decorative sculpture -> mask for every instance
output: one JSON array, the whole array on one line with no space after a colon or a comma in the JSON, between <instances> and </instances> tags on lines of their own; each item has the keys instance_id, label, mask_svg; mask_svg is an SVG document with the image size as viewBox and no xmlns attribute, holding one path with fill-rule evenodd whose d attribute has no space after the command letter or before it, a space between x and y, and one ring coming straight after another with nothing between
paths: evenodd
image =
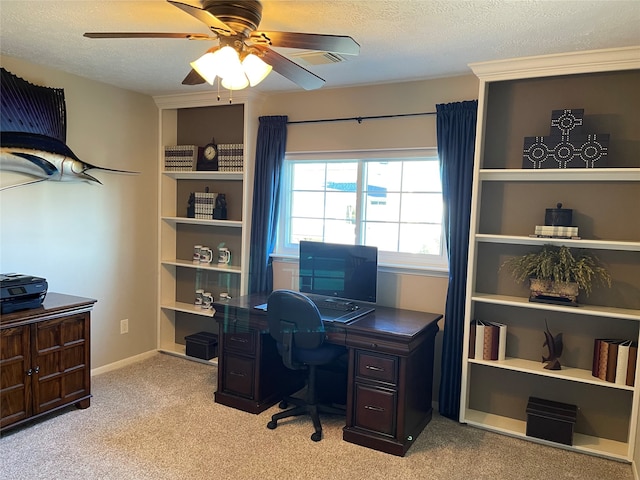
<instances>
[{"instance_id":1,"label":"decorative sculpture","mask_svg":"<svg viewBox=\"0 0 640 480\"><path fill-rule=\"evenodd\" d=\"M552 111L550 135L546 136L524 137L523 168L592 168L606 166L609 140L609 134L583 134L581 130L583 123L584 109L565 109Z\"/></svg>"},{"instance_id":2,"label":"decorative sculpture","mask_svg":"<svg viewBox=\"0 0 640 480\"><path fill-rule=\"evenodd\" d=\"M23 173L36 178L20 184L4 187L0 190L47 180L102 182L85 172L92 169L121 173L138 173L95 166L80 160L66 144L66 108L64 90L60 88L52 88L34 85L2 68L0 88L0 99L2 107L0 130L1 137L0 170Z\"/></svg>"},{"instance_id":3,"label":"decorative sculpture","mask_svg":"<svg viewBox=\"0 0 640 480\"><path fill-rule=\"evenodd\" d=\"M546 319L545 320L546 331L544 332L545 336L545 341L543 345L547 347L549 351L549 354L546 358L542 355L542 361L547 363L544 367L545 369L554 370L561 370L561 365L559 359L562 353L563 349L562 333L558 334L554 337L550 331Z\"/></svg>"},{"instance_id":4,"label":"decorative sculpture","mask_svg":"<svg viewBox=\"0 0 640 480\"><path fill-rule=\"evenodd\" d=\"M222 193L217 195L215 205L213 217L215 219L227 220L227 206L226 195Z\"/></svg>"}]
</instances>

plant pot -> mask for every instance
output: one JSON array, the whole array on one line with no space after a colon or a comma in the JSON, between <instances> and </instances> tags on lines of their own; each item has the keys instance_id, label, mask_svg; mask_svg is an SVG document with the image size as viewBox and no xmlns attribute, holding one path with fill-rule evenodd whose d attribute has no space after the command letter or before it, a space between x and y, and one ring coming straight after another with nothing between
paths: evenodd
<instances>
[{"instance_id":1,"label":"plant pot","mask_svg":"<svg viewBox=\"0 0 640 480\"><path fill-rule=\"evenodd\" d=\"M530 278L530 296L529 301L534 302L549 303L577 306L577 298L579 291L578 284L574 282L557 282L549 280L545 280L534 278Z\"/></svg>"}]
</instances>

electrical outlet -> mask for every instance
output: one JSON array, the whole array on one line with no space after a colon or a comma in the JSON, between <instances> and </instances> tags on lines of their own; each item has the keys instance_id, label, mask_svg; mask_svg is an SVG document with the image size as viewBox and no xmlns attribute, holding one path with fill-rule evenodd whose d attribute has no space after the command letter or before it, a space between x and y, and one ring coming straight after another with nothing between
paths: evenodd
<instances>
[{"instance_id":1,"label":"electrical outlet","mask_svg":"<svg viewBox=\"0 0 640 480\"><path fill-rule=\"evenodd\" d=\"M121 334L125 334L128 333L128 319L122 319L120 323L120 332Z\"/></svg>"}]
</instances>

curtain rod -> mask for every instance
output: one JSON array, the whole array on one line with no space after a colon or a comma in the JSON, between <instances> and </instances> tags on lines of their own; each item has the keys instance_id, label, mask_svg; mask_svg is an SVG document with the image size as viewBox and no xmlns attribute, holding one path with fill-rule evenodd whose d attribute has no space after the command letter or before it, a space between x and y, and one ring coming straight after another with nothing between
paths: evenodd
<instances>
[{"instance_id":1,"label":"curtain rod","mask_svg":"<svg viewBox=\"0 0 640 480\"><path fill-rule=\"evenodd\" d=\"M404 117L414 116L435 115L438 113L436 112L422 112L420 113L412 113L402 114L384 115L372 116L339 118L327 119L306 120L294 121L288 121L287 124L295 124L318 123L332 122L345 121L357 121L360 125L363 120Z\"/></svg>"}]
</instances>

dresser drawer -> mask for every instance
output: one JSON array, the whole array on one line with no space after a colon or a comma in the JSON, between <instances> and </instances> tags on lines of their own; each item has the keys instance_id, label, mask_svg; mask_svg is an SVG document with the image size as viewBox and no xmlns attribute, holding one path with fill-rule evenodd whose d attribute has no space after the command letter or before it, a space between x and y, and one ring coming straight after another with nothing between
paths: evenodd
<instances>
[{"instance_id":1,"label":"dresser drawer","mask_svg":"<svg viewBox=\"0 0 640 480\"><path fill-rule=\"evenodd\" d=\"M249 398L254 398L254 383L255 361L249 358L225 354L223 363L224 365L222 375L222 388L225 393L229 393Z\"/></svg>"},{"instance_id":2,"label":"dresser drawer","mask_svg":"<svg viewBox=\"0 0 640 480\"><path fill-rule=\"evenodd\" d=\"M354 405L355 410L354 420L355 418L354 426L358 428L365 429L380 434L388 435L395 438L396 430L396 415L397 393L394 391L374 388L356 383Z\"/></svg>"},{"instance_id":3,"label":"dresser drawer","mask_svg":"<svg viewBox=\"0 0 640 480\"><path fill-rule=\"evenodd\" d=\"M358 377L370 379L377 381L386 382L392 385L397 385L397 378L398 358L393 356L356 350L356 374Z\"/></svg>"},{"instance_id":4,"label":"dresser drawer","mask_svg":"<svg viewBox=\"0 0 640 480\"><path fill-rule=\"evenodd\" d=\"M225 350L254 355L256 348L256 334L252 332L240 332L236 333L224 333L223 345Z\"/></svg>"}]
</instances>

